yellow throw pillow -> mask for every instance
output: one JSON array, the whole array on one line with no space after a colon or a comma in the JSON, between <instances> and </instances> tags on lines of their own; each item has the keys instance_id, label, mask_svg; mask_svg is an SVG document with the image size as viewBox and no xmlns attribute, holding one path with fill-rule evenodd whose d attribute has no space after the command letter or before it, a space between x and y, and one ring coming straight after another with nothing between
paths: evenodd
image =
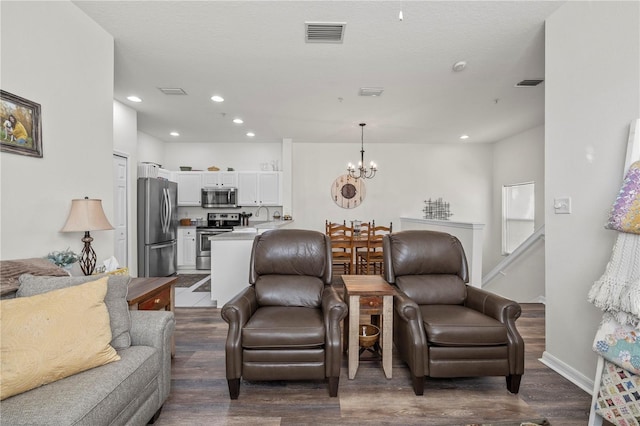
<instances>
[{"instance_id":1,"label":"yellow throw pillow","mask_svg":"<svg viewBox=\"0 0 640 426\"><path fill-rule=\"evenodd\" d=\"M121 356L110 346L111 336L109 315L104 300L106 294L108 276L98 280L33 296L1 300L0 305L0 400L89 369L119 360Z\"/></svg>"}]
</instances>

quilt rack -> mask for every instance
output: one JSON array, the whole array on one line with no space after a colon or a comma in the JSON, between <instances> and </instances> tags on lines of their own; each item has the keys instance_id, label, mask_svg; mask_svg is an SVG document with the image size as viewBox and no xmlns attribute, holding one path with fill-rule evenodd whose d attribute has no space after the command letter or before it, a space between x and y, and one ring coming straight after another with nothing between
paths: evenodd
<instances>
[{"instance_id":1,"label":"quilt rack","mask_svg":"<svg viewBox=\"0 0 640 426\"><path fill-rule=\"evenodd\" d=\"M608 388L618 389L631 394L630 387L633 383L630 378L633 374L625 370L623 366L612 363L599 354L596 368L589 421L588 426L602 426L603 418L597 409L599 401L599 394L603 388L603 395L611 395L602 398L608 403L606 408L609 412L617 410L617 414L620 414L620 420L607 418L607 421L620 425L637 425L640 418L640 401L635 395L619 397L607 392ZM628 141L623 177L626 176L628 170L633 163L640 160L640 118L631 122ZM640 352L640 337L634 342L634 347L638 347L637 351ZM619 383L613 383L609 378L612 377L617 379ZM600 327L599 334L604 326L604 320ZM633 235L633 238L640 238L640 235ZM603 373L605 373L605 381L603 385ZM620 234L616 243L620 243ZM616 403L622 403L619 409Z\"/></svg>"}]
</instances>

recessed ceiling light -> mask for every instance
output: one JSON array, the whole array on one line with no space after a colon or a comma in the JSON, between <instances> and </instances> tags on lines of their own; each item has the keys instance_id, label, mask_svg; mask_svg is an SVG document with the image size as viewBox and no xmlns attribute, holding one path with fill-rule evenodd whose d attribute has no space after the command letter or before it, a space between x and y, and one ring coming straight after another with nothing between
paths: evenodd
<instances>
[{"instance_id":1,"label":"recessed ceiling light","mask_svg":"<svg viewBox=\"0 0 640 426\"><path fill-rule=\"evenodd\" d=\"M132 96L128 96L127 99L132 102L136 102L137 103L142 102L142 100L141 98L137 96L131 95Z\"/></svg>"},{"instance_id":2,"label":"recessed ceiling light","mask_svg":"<svg viewBox=\"0 0 640 426\"><path fill-rule=\"evenodd\" d=\"M224 100L223 96L215 95L211 97L211 100L215 102L223 102Z\"/></svg>"},{"instance_id":3,"label":"recessed ceiling light","mask_svg":"<svg viewBox=\"0 0 640 426\"><path fill-rule=\"evenodd\" d=\"M173 131L169 133L171 134L169 135L176 137L180 135L178 132L174 131Z\"/></svg>"},{"instance_id":4,"label":"recessed ceiling light","mask_svg":"<svg viewBox=\"0 0 640 426\"><path fill-rule=\"evenodd\" d=\"M237 124L241 124L245 122L240 118L235 118L234 117L233 122Z\"/></svg>"},{"instance_id":5,"label":"recessed ceiling light","mask_svg":"<svg viewBox=\"0 0 640 426\"><path fill-rule=\"evenodd\" d=\"M465 135L461 135L460 138L460 139L465 140L469 138L469 135L463 134Z\"/></svg>"},{"instance_id":6,"label":"recessed ceiling light","mask_svg":"<svg viewBox=\"0 0 640 426\"><path fill-rule=\"evenodd\" d=\"M256 134L252 132L248 132L247 131L246 136L250 137L254 137L255 135Z\"/></svg>"}]
</instances>

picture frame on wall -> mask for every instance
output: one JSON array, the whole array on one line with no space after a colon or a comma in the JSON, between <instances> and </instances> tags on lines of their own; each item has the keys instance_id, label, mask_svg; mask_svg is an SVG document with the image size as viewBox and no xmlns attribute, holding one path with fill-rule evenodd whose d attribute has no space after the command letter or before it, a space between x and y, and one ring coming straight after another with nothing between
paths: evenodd
<instances>
[{"instance_id":1,"label":"picture frame on wall","mask_svg":"<svg viewBox=\"0 0 640 426\"><path fill-rule=\"evenodd\" d=\"M41 158L43 158L41 134L41 108L40 104L34 102L0 89L0 151L8 152L16 154Z\"/></svg>"}]
</instances>

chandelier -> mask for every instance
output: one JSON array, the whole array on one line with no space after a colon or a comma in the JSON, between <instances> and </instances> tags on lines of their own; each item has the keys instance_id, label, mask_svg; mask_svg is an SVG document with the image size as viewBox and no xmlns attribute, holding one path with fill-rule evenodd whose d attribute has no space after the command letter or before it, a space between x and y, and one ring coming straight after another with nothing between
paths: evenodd
<instances>
[{"instance_id":1,"label":"chandelier","mask_svg":"<svg viewBox=\"0 0 640 426\"><path fill-rule=\"evenodd\" d=\"M366 123L360 123L361 131L361 159L358 164L357 168L356 170L356 166L349 162L347 169L349 176L357 180L361 178L368 179L372 178L375 176L377 169L377 165L371 160L368 170L364 165L364 157L363 138L364 126L366 126Z\"/></svg>"}]
</instances>

